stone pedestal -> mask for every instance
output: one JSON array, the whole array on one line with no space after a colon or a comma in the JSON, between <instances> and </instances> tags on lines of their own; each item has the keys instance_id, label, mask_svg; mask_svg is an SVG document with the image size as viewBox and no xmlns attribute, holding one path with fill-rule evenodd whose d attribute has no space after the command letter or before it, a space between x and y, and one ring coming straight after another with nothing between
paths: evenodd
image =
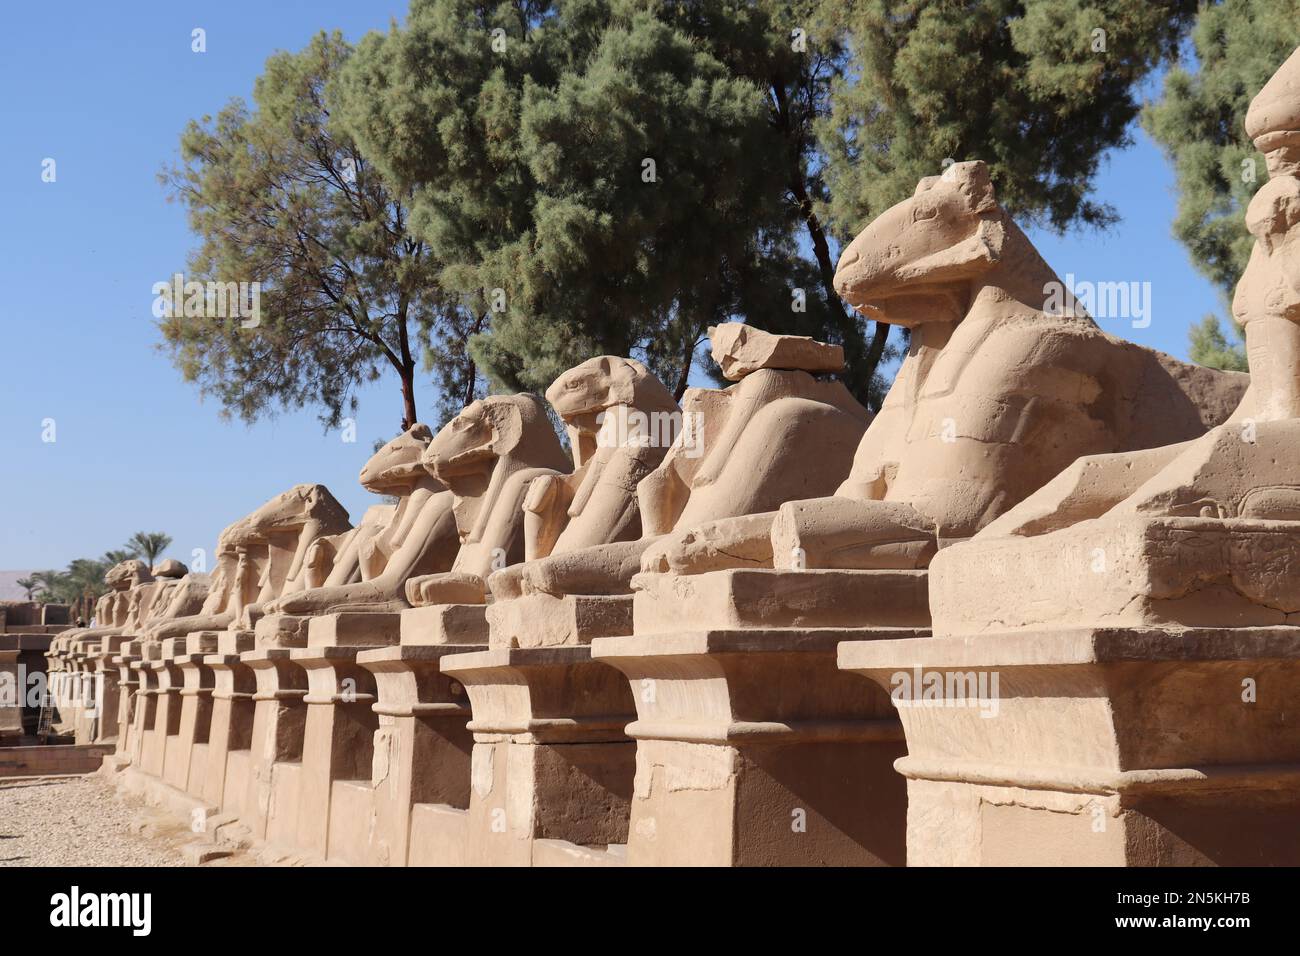
<instances>
[{"instance_id":1,"label":"stone pedestal","mask_svg":"<svg viewBox=\"0 0 1300 956\"><path fill-rule=\"evenodd\" d=\"M256 685L251 749L247 765L247 787L237 807L224 803L223 808L237 813L254 837L291 843L296 835L296 813L306 707L307 682L305 672L290 660L291 650L286 647L248 650L240 655L240 662L253 672Z\"/></svg>"},{"instance_id":2,"label":"stone pedestal","mask_svg":"<svg viewBox=\"0 0 1300 956\"><path fill-rule=\"evenodd\" d=\"M635 752L623 729L634 711L627 684L616 671L593 661L588 646L516 648L498 646L477 652L444 657L441 669L464 683L474 711L469 727L474 734L469 812L464 822L463 862L470 865L529 865L546 861L585 863L592 854L546 854L556 841L580 848L595 848L604 860L607 847L625 843Z\"/></svg>"},{"instance_id":3,"label":"stone pedestal","mask_svg":"<svg viewBox=\"0 0 1300 956\"><path fill-rule=\"evenodd\" d=\"M902 730L883 693L865 693L835 673L835 648L841 640L860 631L828 629L819 631L721 630L604 639L593 643L593 657L619 668L630 682L639 717L626 730L637 742L636 777L628 845L629 865L775 866L780 865L900 865L904 862L905 782L893 771L893 762L904 753Z\"/></svg>"},{"instance_id":4,"label":"stone pedestal","mask_svg":"<svg viewBox=\"0 0 1300 956\"><path fill-rule=\"evenodd\" d=\"M193 632L174 646L179 652L172 660L181 677L179 726L176 736L168 740L163 773L164 781L180 790L196 795L202 793L202 777L206 768L207 748L212 715L213 674L203 659L216 650L217 636L215 632Z\"/></svg>"},{"instance_id":5,"label":"stone pedestal","mask_svg":"<svg viewBox=\"0 0 1300 956\"><path fill-rule=\"evenodd\" d=\"M97 718L90 742L100 744L115 743L121 731L122 689L120 685L120 667L113 661L125 638L121 637L102 638L98 651L92 656L94 676L99 697L97 708Z\"/></svg>"},{"instance_id":6,"label":"stone pedestal","mask_svg":"<svg viewBox=\"0 0 1300 956\"><path fill-rule=\"evenodd\" d=\"M18 739L23 734L22 717L22 704L26 691L18 671L18 662L19 652L16 639L0 635L0 743Z\"/></svg>"},{"instance_id":7,"label":"stone pedestal","mask_svg":"<svg viewBox=\"0 0 1300 956\"><path fill-rule=\"evenodd\" d=\"M255 705L256 678L253 670L241 661L238 652L211 654L203 659L212 674L212 708L206 762L200 792L189 791L208 805L234 811L238 809L248 786L248 770L251 758ZM252 649L248 646L239 649L239 651Z\"/></svg>"},{"instance_id":8,"label":"stone pedestal","mask_svg":"<svg viewBox=\"0 0 1300 956\"><path fill-rule=\"evenodd\" d=\"M180 731L182 674L175 662L175 647L169 638L160 652L164 656L144 662L144 669L152 672L152 687L155 713L152 725L146 724L142 745L140 767L142 771L156 778L163 779L168 750L175 750L175 739Z\"/></svg>"},{"instance_id":9,"label":"stone pedestal","mask_svg":"<svg viewBox=\"0 0 1300 956\"><path fill-rule=\"evenodd\" d=\"M145 755L158 747L154 743L159 714L164 696L161 680L167 675L161 675L153 665L158 661L161 649L158 644L146 644L133 642L127 646L134 650L130 666L137 679L136 702L133 717L133 729L130 744L130 763L136 768L156 775L161 766L160 751L157 769L150 769L146 764Z\"/></svg>"},{"instance_id":10,"label":"stone pedestal","mask_svg":"<svg viewBox=\"0 0 1300 956\"><path fill-rule=\"evenodd\" d=\"M378 699L372 708L379 721L374 737L371 783L373 787L373 817L365 835L366 853L361 862L373 865L406 865L413 807L421 803L465 811L469 807L471 734L467 727L470 716L469 700L461 683L441 673L439 664L445 656L481 649L481 645L397 646L358 653L356 662L374 675ZM355 833L348 843L359 842Z\"/></svg>"},{"instance_id":11,"label":"stone pedestal","mask_svg":"<svg viewBox=\"0 0 1300 956\"><path fill-rule=\"evenodd\" d=\"M129 761L135 752L135 741L138 736L135 725L137 708L140 702L140 679L138 669L133 666L138 660L138 645L134 647L130 643L122 645L118 652L109 658L109 664L117 669L119 694L117 719L118 737L115 753L120 760Z\"/></svg>"},{"instance_id":12,"label":"stone pedestal","mask_svg":"<svg viewBox=\"0 0 1300 956\"><path fill-rule=\"evenodd\" d=\"M93 657L95 648L86 640L70 657L73 674L72 692L68 714L64 718L63 723L72 735L75 743L82 744L90 742L98 724L98 688L95 677Z\"/></svg>"},{"instance_id":13,"label":"stone pedestal","mask_svg":"<svg viewBox=\"0 0 1300 956\"><path fill-rule=\"evenodd\" d=\"M635 635L593 641L592 655L625 673L638 711L627 731L637 742L637 765L628 848L629 865L902 865L905 854L905 785L891 765L904 753L902 730L885 693L864 691L836 670L836 644L850 638L923 635L928 622L925 572L731 570L691 576L639 575L635 580Z\"/></svg>"},{"instance_id":14,"label":"stone pedestal","mask_svg":"<svg viewBox=\"0 0 1300 956\"><path fill-rule=\"evenodd\" d=\"M901 698L898 710L906 731L908 755L896 764L908 781L908 861L910 865L1297 865L1300 859L1300 744L1300 627L1239 628L1082 628L916 640L847 643L840 648L840 666L865 675Z\"/></svg>"},{"instance_id":15,"label":"stone pedestal","mask_svg":"<svg viewBox=\"0 0 1300 956\"><path fill-rule=\"evenodd\" d=\"M291 661L306 672L308 694L303 698L306 708L294 846L317 856L357 862L365 855L366 831L358 832L358 817L368 822L374 738L379 722L373 707L377 699L374 674L357 663L357 653L399 642L400 615L383 613L371 614L344 613L311 618L308 633L308 647L291 650Z\"/></svg>"}]
</instances>

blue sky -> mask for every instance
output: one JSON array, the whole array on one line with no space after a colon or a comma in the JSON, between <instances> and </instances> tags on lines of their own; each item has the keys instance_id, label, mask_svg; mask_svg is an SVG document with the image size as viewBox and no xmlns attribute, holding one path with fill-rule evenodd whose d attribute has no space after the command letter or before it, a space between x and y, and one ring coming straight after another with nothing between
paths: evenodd
<instances>
[{"instance_id":1,"label":"blue sky","mask_svg":"<svg viewBox=\"0 0 1300 956\"><path fill-rule=\"evenodd\" d=\"M391 435L401 414L393 379L362 390L356 444L323 432L312 411L284 415L252 426L223 421L157 350L150 286L182 268L191 243L182 208L167 201L155 173L176 156L178 136L187 120L216 110L233 95L247 97L266 57L278 49L300 49L319 28L340 29L353 40L404 15L406 0L356 0L82 3L10 6L0 36L0 99L6 135L0 153L0 206L7 214L0 240L0 279L7 295L0 307L0 569L52 568L118 546L137 530L163 530L175 538L167 555L189 562L193 548L211 549L220 528L295 482L324 482L357 519L374 499L355 481L373 440ZM1186 358L1187 327L1220 304L1213 288L1193 271L1183 249L1168 234L1174 208L1172 173L1156 147L1140 133L1135 147L1109 156L1098 183L1097 196L1119 208L1123 223L1105 234L1031 235L1051 266L1080 280L1151 282L1150 327L1134 330L1128 321L1102 321L1104 329ZM206 30L207 53L191 52L191 30ZM42 161L56 160L56 182L42 182ZM53 419L56 441L42 441L46 419ZM428 410L435 397L428 386L416 398Z\"/></svg>"}]
</instances>

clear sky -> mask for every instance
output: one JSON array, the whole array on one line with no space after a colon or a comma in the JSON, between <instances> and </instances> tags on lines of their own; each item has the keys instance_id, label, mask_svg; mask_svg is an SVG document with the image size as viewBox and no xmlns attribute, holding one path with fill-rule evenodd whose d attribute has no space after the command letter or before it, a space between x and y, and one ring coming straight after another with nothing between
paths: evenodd
<instances>
[{"instance_id":1,"label":"clear sky","mask_svg":"<svg viewBox=\"0 0 1300 956\"><path fill-rule=\"evenodd\" d=\"M239 0L80 2L9 5L0 37L0 87L4 133L0 156L0 205L7 217L0 238L0 283L7 293L0 307L0 570L53 568L119 546L136 530L165 531L175 539L167 555L189 563L193 548L211 549L221 528L295 482L325 483L357 521L373 499L355 480L374 440L394 434L401 407L392 379L361 391L355 444L323 432L312 411L284 415L252 426L223 421L156 349L151 287L182 268L191 242L182 207L167 202L155 175L163 163L175 160L179 133L189 119L215 111L234 95L247 97L266 57L278 49L300 49L318 29L340 29L351 41L404 15L406 0ZM1139 132L1136 146L1108 157L1097 195L1118 208L1124 221L1106 234L1031 235L1051 266L1082 281L1150 282L1150 325L1136 330L1128 320L1103 320L1103 329L1186 358L1188 325L1220 305L1214 289L1194 272L1183 249L1168 235L1174 207L1171 172L1156 147ZM206 30L207 52L191 52L191 30ZM42 182L42 162L55 159L56 182ZM435 398L428 385L416 400L427 410Z\"/></svg>"}]
</instances>

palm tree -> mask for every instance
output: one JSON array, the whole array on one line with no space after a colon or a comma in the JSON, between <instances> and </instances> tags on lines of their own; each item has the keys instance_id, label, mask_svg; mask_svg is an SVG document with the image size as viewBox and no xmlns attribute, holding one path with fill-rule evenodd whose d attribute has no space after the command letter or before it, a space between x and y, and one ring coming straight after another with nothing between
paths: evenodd
<instances>
[{"instance_id":1,"label":"palm tree","mask_svg":"<svg viewBox=\"0 0 1300 956\"><path fill-rule=\"evenodd\" d=\"M134 534L126 544L126 548L135 552L146 559L151 568L154 564L157 558L172 542L172 538L167 534L159 532L141 532Z\"/></svg>"},{"instance_id":2,"label":"palm tree","mask_svg":"<svg viewBox=\"0 0 1300 956\"><path fill-rule=\"evenodd\" d=\"M31 601L34 593L43 583L35 576L16 579L15 583L26 592L26 600Z\"/></svg>"}]
</instances>

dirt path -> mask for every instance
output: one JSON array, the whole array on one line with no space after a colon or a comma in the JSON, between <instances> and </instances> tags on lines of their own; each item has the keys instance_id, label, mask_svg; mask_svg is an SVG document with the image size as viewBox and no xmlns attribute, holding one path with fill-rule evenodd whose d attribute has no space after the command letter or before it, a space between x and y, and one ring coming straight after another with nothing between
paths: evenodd
<instances>
[{"instance_id":1,"label":"dirt path","mask_svg":"<svg viewBox=\"0 0 1300 956\"><path fill-rule=\"evenodd\" d=\"M194 839L185 827L148 808L126 802L102 779L91 776L17 781L0 780L0 866L179 866L185 863L180 847Z\"/></svg>"}]
</instances>

